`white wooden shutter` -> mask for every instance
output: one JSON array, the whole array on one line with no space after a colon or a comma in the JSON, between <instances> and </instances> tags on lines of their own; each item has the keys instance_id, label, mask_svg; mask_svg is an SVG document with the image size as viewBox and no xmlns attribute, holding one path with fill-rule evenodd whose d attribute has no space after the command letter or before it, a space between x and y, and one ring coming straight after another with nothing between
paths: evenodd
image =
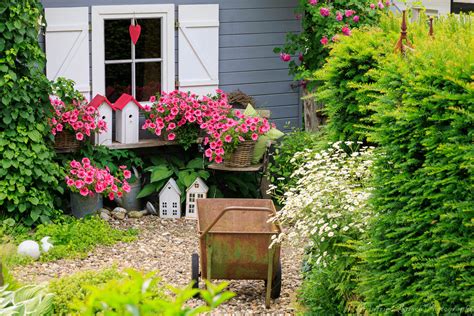
<instances>
[{"instance_id":1,"label":"white wooden shutter","mask_svg":"<svg viewBox=\"0 0 474 316\"><path fill-rule=\"evenodd\" d=\"M54 80L59 77L63 77L74 80L76 84L75 88L81 92L90 101L90 70L88 24L88 7L74 7L70 8L45 8L45 16L47 24L45 40L46 56L47 60L46 69L47 79Z\"/></svg>"},{"instance_id":2,"label":"white wooden shutter","mask_svg":"<svg viewBox=\"0 0 474 316\"><path fill-rule=\"evenodd\" d=\"M219 83L218 77L219 73L218 65L219 61L219 5L180 5L178 15L179 32L178 45L178 63L179 71L178 78L180 90L193 92L199 94L215 93Z\"/></svg>"}]
</instances>

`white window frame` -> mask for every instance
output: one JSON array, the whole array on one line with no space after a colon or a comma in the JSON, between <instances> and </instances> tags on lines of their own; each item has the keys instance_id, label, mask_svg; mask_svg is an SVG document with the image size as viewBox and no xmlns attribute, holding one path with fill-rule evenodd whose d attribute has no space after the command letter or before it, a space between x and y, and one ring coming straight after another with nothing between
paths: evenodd
<instances>
[{"instance_id":1,"label":"white window frame","mask_svg":"<svg viewBox=\"0 0 474 316\"><path fill-rule=\"evenodd\" d=\"M170 91L174 90L175 84L175 33L174 29L175 19L175 9L174 4L163 4L161 5L122 5L100 6L92 6L91 16L92 22L92 95L100 94L105 96L105 52L104 29L104 20L111 19L131 19L160 18L162 25L161 47L162 51L161 72L161 91Z\"/></svg>"}]
</instances>

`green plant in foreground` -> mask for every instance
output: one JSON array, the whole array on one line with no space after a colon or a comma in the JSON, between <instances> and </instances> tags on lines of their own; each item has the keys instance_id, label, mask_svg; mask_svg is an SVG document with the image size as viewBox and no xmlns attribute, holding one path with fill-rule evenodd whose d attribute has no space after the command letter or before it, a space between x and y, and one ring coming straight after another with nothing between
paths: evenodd
<instances>
[{"instance_id":1,"label":"green plant in foreground","mask_svg":"<svg viewBox=\"0 0 474 316\"><path fill-rule=\"evenodd\" d=\"M102 285L89 288L90 293L86 299L81 301L75 299L74 310L79 315L94 315L98 314L111 315L196 315L210 311L214 308L233 297L235 294L228 292L223 292L227 284L223 283L218 285L207 284L207 290L193 289L191 285L183 289L170 288L175 294L173 298L167 297L158 286L159 281L153 272L146 274L132 270L127 271L128 276L119 280L112 280ZM199 293L207 305L193 308L185 306L186 302Z\"/></svg>"},{"instance_id":2,"label":"green plant in foreground","mask_svg":"<svg viewBox=\"0 0 474 316\"><path fill-rule=\"evenodd\" d=\"M69 315L74 309L74 300L83 301L91 294L90 288L95 287L99 287L112 280L120 280L127 276L115 268L108 268L100 271L87 271L76 273L72 275L53 280L49 284L48 290L55 294L54 299L54 313L57 315Z\"/></svg>"},{"instance_id":3,"label":"green plant in foreground","mask_svg":"<svg viewBox=\"0 0 474 316\"><path fill-rule=\"evenodd\" d=\"M53 300L54 294L46 293L44 287L32 285L22 287L14 291L8 291L6 285L0 288L0 315L9 316L24 316L28 315L35 316L45 316L52 315L53 309Z\"/></svg>"},{"instance_id":4,"label":"green plant in foreground","mask_svg":"<svg viewBox=\"0 0 474 316\"><path fill-rule=\"evenodd\" d=\"M60 223L50 224L43 224L38 226L32 238L38 241L47 236L51 237L50 241L55 246L47 253L43 253L40 260L47 261L63 258L79 257L84 256L95 247L99 245L112 245L120 241L128 242L135 239L138 231L133 229L123 230L112 228L109 223L96 216L80 219L76 219L69 217L64 217L64 221Z\"/></svg>"}]
</instances>

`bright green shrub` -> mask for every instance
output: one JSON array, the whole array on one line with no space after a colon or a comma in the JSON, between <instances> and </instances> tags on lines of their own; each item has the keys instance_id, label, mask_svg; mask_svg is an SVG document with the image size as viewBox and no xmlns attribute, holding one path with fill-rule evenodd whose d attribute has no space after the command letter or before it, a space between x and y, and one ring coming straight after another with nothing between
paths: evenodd
<instances>
[{"instance_id":1,"label":"bright green shrub","mask_svg":"<svg viewBox=\"0 0 474 316\"><path fill-rule=\"evenodd\" d=\"M85 300L75 300L75 306L73 311L80 315L140 315L144 316L149 315L196 315L208 312L234 296L234 294L229 292L223 292L227 284L213 285L207 282L207 290L193 289L191 285L181 290L172 288L170 289L176 294L172 297L167 297L160 286L159 280L153 272L146 274L132 270L127 271L128 276L119 280L112 280L100 286L90 287L90 293ZM185 306L186 302L191 299L199 293L207 305L203 305L193 308Z\"/></svg>"},{"instance_id":2,"label":"bright green shrub","mask_svg":"<svg viewBox=\"0 0 474 316\"><path fill-rule=\"evenodd\" d=\"M473 171L474 167L474 96L473 73L474 30L472 19L461 16L435 22L435 39L426 36L413 38L415 50L407 53L405 58L395 55L384 63L377 75L379 80L372 88L383 94L373 103L375 130L372 138L382 147L384 154L377 164L376 177L376 188L372 204L377 216L369 233L370 239L362 256L366 263L360 274L360 291L366 300L366 307L374 313L387 313L392 312L412 314L472 314L474 283L473 264L474 260L472 219L474 215Z\"/></svg>"},{"instance_id":3,"label":"bright green shrub","mask_svg":"<svg viewBox=\"0 0 474 316\"><path fill-rule=\"evenodd\" d=\"M53 214L54 206L54 193L61 190L57 180L60 173L58 165L53 162L54 152L47 144L51 134L47 121L50 114L49 92L50 88L49 83L43 72L45 57L38 43L39 21L41 21L42 7L38 0L12 0L0 2L0 216L5 217L12 217L16 220L21 220L26 224L31 225L35 223L48 221Z\"/></svg>"},{"instance_id":4,"label":"bright green shrub","mask_svg":"<svg viewBox=\"0 0 474 316\"><path fill-rule=\"evenodd\" d=\"M43 224L38 226L33 237L35 240L39 241L46 236L51 236L50 242L55 246L47 253L42 254L40 260L47 261L54 260L62 258L79 257L85 256L90 251L99 245L112 245L120 241L128 242L134 240L138 232L135 230L130 229L126 231L112 228L109 223L97 217L91 217L79 219L64 217L64 221L60 223L48 224Z\"/></svg>"},{"instance_id":5,"label":"bright green shrub","mask_svg":"<svg viewBox=\"0 0 474 316\"><path fill-rule=\"evenodd\" d=\"M86 271L73 274L73 275L53 280L49 284L49 291L55 294L53 304L54 302L54 313L57 315L69 315L74 309L74 300L83 301L91 293L90 288L100 286L112 280L119 280L124 278L125 274L119 271L115 268L109 268L98 271Z\"/></svg>"},{"instance_id":6,"label":"bright green shrub","mask_svg":"<svg viewBox=\"0 0 474 316\"><path fill-rule=\"evenodd\" d=\"M379 62L388 54L392 55L394 43L399 35L398 29L392 30L377 28L354 30L352 36L342 38L340 42L334 45L324 67L315 73L315 79L319 81L315 98L324 104L323 110L327 118L326 132L329 141L366 141L367 133L367 125L371 125L368 119L372 113L368 107L369 103L373 100L372 95L360 89L360 84L369 84L375 81L371 75L371 70L378 67ZM394 27L396 22L392 23Z\"/></svg>"}]
</instances>

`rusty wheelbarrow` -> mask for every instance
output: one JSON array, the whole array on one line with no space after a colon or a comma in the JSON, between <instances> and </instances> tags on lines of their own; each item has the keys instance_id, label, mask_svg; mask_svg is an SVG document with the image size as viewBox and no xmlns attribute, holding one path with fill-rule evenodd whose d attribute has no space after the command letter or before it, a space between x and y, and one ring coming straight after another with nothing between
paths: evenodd
<instances>
[{"instance_id":1,"label":"rusty wheelbarrow","mask_svg":"<svg viewBox=\"0 0 474 316\"><path fill-rule=\"evenodd\" d=\"M270 248L272 236L281 232L280 225L273 223L268 223L268 218L276 213L272 200L258 199L198 199L197 204L197 224L200 237L200 256L196 253L192 254L192 277L195 287L199 286L199 277L207 280L216 279L251 280L264 280L266 285L265 307L269 308L270 298L274 299L280 297L282 275L280 257L280 248L278 244Z\"/></svg>"}]
</instances>

